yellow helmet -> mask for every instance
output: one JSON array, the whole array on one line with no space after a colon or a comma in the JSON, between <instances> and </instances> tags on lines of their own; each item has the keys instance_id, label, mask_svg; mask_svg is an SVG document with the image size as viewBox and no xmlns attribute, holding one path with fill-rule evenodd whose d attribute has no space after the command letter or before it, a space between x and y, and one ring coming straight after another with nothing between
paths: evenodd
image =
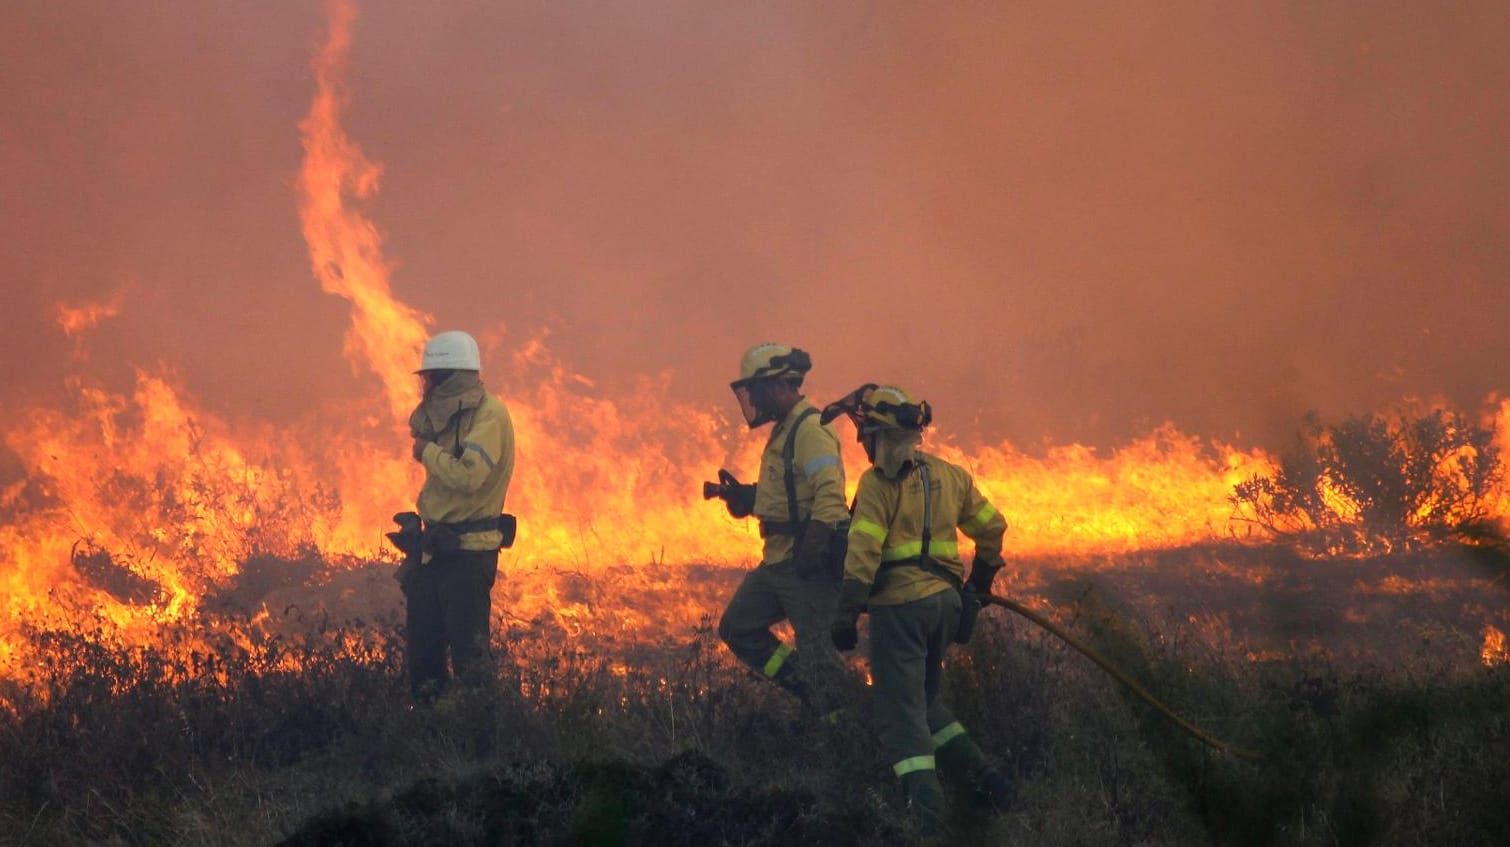
<instances>
[{"instance_id":1,"label":"yellow helmet","mask_svg":"<svg viewBox=\"0 0 1510 847\"><path fill-rule=\"evenodd\" d=\"M884 429L907 429L917 432L933 422L933 409L926 400L914 403L911 396L896 385L868 385L855 392L855 410L850 415L861 433L879 432Z\"/></svg>"},{"instance_id":2,"label":"yellow helmet","mask_svg":"<svg viewBox=\"0 0 1510 847\"><path fill-rule=\"evenodd\" d=\"M739 378L731 383L731 387L737 389L759 379L770 378L782 378L799 384L812 365L810 357L806 352L794 347L769 342L757 345L746 351L741 360Z\"/></svg>"}]
</instances>

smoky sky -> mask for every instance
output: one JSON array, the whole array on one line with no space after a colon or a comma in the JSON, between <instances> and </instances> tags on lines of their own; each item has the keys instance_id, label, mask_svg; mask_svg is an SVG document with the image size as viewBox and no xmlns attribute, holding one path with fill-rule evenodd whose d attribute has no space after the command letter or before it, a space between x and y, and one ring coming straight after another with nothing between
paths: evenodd
<instances>
[{"instance_id":1,"label":"smoky sky","mask_svg":"<svg viewBox=\"0 0 1510 847\"><path fill-rule=\"evenodd\" d=\"M667 401L734 410L727 386L745 346L773 339L810 350L814 399L829 399L863 381L898 382L933 402L941 427L968 440L1116 444L1162 424L1240 445L1282 446L1309 409L1328 417L1387 409L1407 398L1440 398L1469 409L1510 384L1510 6L1501 2L713 3L696 0L411 3L359 1L348 74L347 132L383 170L382 191L362 208L383 231L395 294L448 328L470 329L490 343L489 368L507 368L507 350L537 336L603 395L626 392L645 376L666 380ZM0 5L1 348L11 366L0 397L45 403L68 372L121 381L132 367L168 368L199 403L222 414L282 420L379 387L340 356L350 308L314 282L298 221L299 124L314 90L308 62L329 26L322 5L303 2L22 2ZM120 313L73 338L58 328L52 304L102 301L120 292Z\"/></svg>"}]
</instances>

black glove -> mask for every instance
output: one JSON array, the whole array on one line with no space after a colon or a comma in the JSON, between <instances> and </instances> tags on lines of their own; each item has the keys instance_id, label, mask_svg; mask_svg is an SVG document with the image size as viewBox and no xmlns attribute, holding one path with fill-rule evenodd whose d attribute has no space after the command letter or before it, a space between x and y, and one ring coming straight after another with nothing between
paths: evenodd
<instances>
[{"instance_id":1,"label":"black glove","mask_svg":"<svg viewBox=\"0 0 1510 847\"><path fill-rule=\"evenodd\" d=\"M968 581L969 585L973 587L978 595L983 596L990 594L993 580L1005 564L999 555L986 559L977 556L972 565Z\"/></svg>"},{"instance_id":2,"label":"black glove","mask_svg":"<svg viewBox=\"0 0 1510 847\"><path fill-rule=\"evenodd\" d=\"M831 572L828 562L828 551L835 529L822 521L810 520L804 522L801 534L797 537L793 557L794 571L801 578L807 580L831 577Z\"/></svg>"},{"instance_id":3,"label":"black glove","mask_svg":"<svg viewBox=\"0 0 1510 847\"><path fill-rule=\"evenodd\" d=\"M405 555L406 560L412 558L417 559L421 553L422 533L422 524L419 515L415 512L404 512L393 515L393 521L401 528L397 531L384 534L397 550Z\"/></svg>"},{"instance_id":4,"label":"black glove","mask_svg":"<svg viewBox=\"0 0 1510 847\"><path fill-rule=\"evenodd\" d=\"M750 516L753 512L756 495L756 483L742 484L728 470L720 469L718 473L720 488L720 496L724 501L731 516L738 518L744 518Z\"/></svg>"},{"instance_id":5,"label":"black glove","mask_svg":"<svg viewBox=\"0 0 1510 847\"><path fill-rule=\"evenodd\" d=\"M407 577L420 563L422 556L422 546L423 538L421 517L413 511L395 514L392 519L401 528L397 531L384 534L394 547L403 554L403 558L394 576L407 591Z\"/></svg>"},{"instance_id":6,"label":"black glove","mask_svg":"<svg viewBox=\"0 0 1510 847\"><path fill-rule=\"evenodd\" d=\"M858 617L864 610L871 586L856 580L847 579L843 582L837 609L830 628L831 641L839 651L848 651L854 649L858 642Z\"/></svg>"}]
</instances>

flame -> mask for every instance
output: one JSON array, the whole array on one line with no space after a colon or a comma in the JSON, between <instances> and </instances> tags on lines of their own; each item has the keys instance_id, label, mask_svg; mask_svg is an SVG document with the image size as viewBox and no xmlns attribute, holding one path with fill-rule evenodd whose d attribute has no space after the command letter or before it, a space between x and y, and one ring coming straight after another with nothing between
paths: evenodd
<instances>
[{"instance_id":1,"label":"flame","mask_svg":"<svg viewBox=\"0 0 1510 847\"><path fill-rule=\"evenodd\" d=\"M1506 638L1503 632L1494 626L1486 624L1483 629L1483 646L1481 652L1482 663L1486 666L1493 666L1499 664L1510 664L1510 649L1507 649Z\"/></svg>"},{"instance_id":2,"label":"flame","mask_svg":"<svg viewBox=\"0 0 1510 847\"><path fill-rule=\"evenodd\" d=\"M299 129L304 149L299 212L315 279L324 291L349 301L353 309L343 351L356 372L375 377L382 390L356 400L332 401L289 428L216 416L185 394L170 369L138 369L131 389L114 393L84 373L69 376L64 407L30 409L2 438L20 471L0 489L0 678L25 676L27 628L100 623L125 645L157 644L166 624L203 620L203 599L237 579L252 556L319 557L339 580L341 569L394 558L381 541L392 513L408 508L422 476L409 454L404 423L419 394L412 370L433 318L393 297L379 229L358 208L377 197L382 172L342 130L343 74L356 12L351 2L331 2L329 36L314 58L315 98ZM484 379L512 410L518 444L518 469L507 505L522 518L517 546L505 554L499 590L512 617L549 616L569 632L589 630L648 635L683 629L715 611L680 590L647 592L654 602L605 610L568 589L564 574L623 583L669 572L672 587L688 564L743 566L757 559L760 542L753 522L736 520L700 496L702 481L724 466L747 478L758 463L764 433L749 436L728 410L675 404L667 399L672 373L647 375L625 396L607 397L536 335L508 350L495 340L485 348ZM1006 549L1010 556L1114 554L1231 539L1237 535L1228 498L1237 483L1276 466L1266 453L1199 439L1167 425L1106 455L1079 444L1056 446L1035 457L1008 443L967 446L944 434L930 435L926 448L967 468L1011 522ZM57 305L58 324L72 336L125 307L123 292L100 304ZM851 491L867 464L857 446L846 436L844 458ZM1486 626L1484 657L1504 661L1503 634ZM1499 405L1501 450L1510 447L1510 399ZM226 624L220 635L250 645L252 636ZM250 628L273 625L266 610L244 622ZM1502 495L1496 514L1510 512Z\"/></svg>"},{"instance_id":3,"label":"flame","mask_svg":"<svg viewBox=\"0 0 1510 847\"><path fill-rule=\"evenodd\" d=\"M54 312L58 326L70 337L81 335L104 320L116 316L120 313L124 298L124 290L118 287L108 298L98 301L90 301L74 304L60 302L54 305Z\"/></svg>"},{"instance_id":4,"label":"flame","mask_svg":"<svg viewBox=\"0 0 1510 847\"><path fill-rule=\"evenodd\" d=\"M950 443L929 447L944 458L971 468L984 494L1003 509L1009 520L1008 551L1015 554L1081 553L1117 553L1141 549L1177 546L1229 537L1233 532L1228 498L1234 485L1253 474L1272 472L1274 463L1263 451L1244 451L1217 442L1207 443L1167 425L1101 459L1093 449L1078 444L1051 448L1044 458L1030 457L1008 443L976 450L973 454Z\"/></svg>"},{"instance_id":5,"label":"flame","mask_svg":"<svg viewBox=\"0 0 1510 847\"><path fill-rule=\"evenodd\" d=\"M330 35L314 60L316 91L310 112L299 125L305 156L300 182L302 190L301 218L314 272L324 291L343 297L353 303L353 322L345 337L345 353L354 366L367 366L382 380L393 418L403 420L419 399L418 385L412 376L416 352L425 342L430 317L394 299L388 281L389 267L382 254L381 237L375 225L348 203L348 199L367 200L378 192L382 167L371 163L343 131L340 120L347 97L342 82L356 8L346 0L334 0L329 5L331 20Z\"/></svg>"},{"instance_id":6,"label":"flame","mask_svg":"<svg viewBox=\"0 0 1510 847\"><path fill-rule=\"evenodd\" d=\"M1490 398L1492 408L1486 415L1486 423L1492 427L1496 435L1494 445L1498 450L1503 461L1510 461L1510 398ZM1492 491L1488 506L1491 513L1500 520L1505 531L1510 532L1510 487L1506 485Z\"/></svg>"}]
</instances>

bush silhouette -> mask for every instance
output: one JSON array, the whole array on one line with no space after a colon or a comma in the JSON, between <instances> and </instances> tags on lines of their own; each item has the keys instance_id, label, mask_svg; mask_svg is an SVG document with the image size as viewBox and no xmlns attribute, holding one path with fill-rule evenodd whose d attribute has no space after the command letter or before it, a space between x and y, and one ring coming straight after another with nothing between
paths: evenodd
<instances>
[{"instance_id":1,"label":"bush silhouette","mask_svg":"<svg viewBox=\"0 0 1510 847\"><path fill-rule=\"evenodd\" d=\"M1315 554L1364 555L1404 551L1443 541L1479 542L1497 538L1491 503L1503 476L1494 425L1478 425L1453 412L1439 409L1422 414L1399 413L1393 420L1376 414L1356 417L1324 427L1314 414L1309 415L1297 449L1284 456L1274 476L1255 475L1236 486L1230 498L1238 519L1254 522L1279 538Z\"/></svg>"}]
</instances>

